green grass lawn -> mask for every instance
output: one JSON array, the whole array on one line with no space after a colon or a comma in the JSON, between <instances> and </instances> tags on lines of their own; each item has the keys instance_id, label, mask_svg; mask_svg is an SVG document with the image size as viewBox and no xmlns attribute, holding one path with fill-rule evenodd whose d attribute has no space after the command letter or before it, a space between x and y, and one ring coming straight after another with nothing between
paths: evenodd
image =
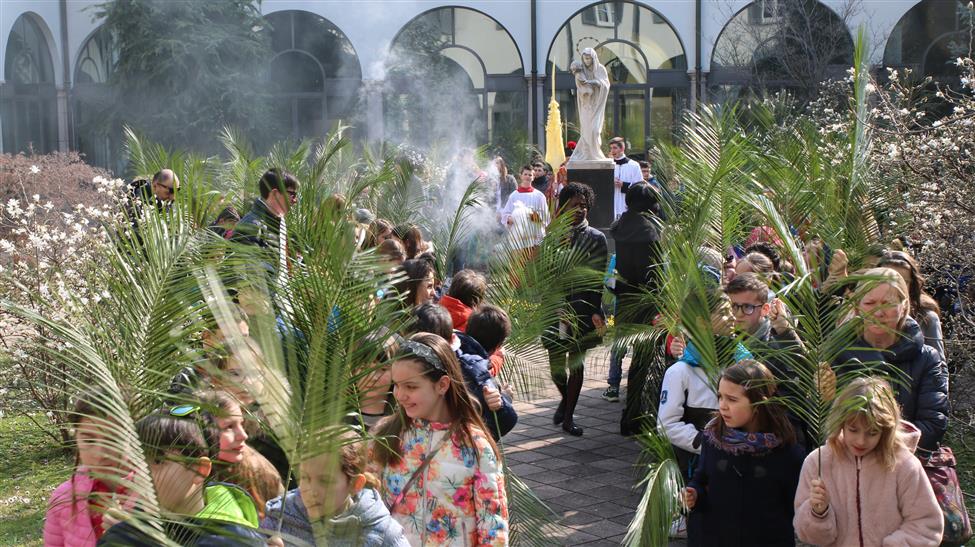
<instances>
[{"instance_id":1,"label":"green grass lawn","mask_svg":"<svg viewBox=\"0 0 975 547\"><path fill-rule=\"evenodd\" d=\"M42 546L43 519L49 495L56 486L70 477L74 461L73 456L59 447L52 438L39 431L34 424L24 417L5 417L0 420L0 545Z\"/></svg>"}]
</instances>

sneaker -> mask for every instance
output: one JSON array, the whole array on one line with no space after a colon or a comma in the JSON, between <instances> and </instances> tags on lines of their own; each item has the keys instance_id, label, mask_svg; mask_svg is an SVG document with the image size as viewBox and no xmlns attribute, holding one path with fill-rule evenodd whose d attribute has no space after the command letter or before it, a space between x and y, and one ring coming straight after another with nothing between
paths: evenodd
<instances>
[{"instance_id":1,"label":"sneaker","mask_svg":"<svg viewBox=\"0 0 975 547\"><path fill-rule=\"evenodd\" d=\"M620 395L619 388L611 386L606 389L602 395L602 398L610 402L620 402Z\"/></svg>"},{"instance_id":2,"label":"sneaker","mask_svg":"<svg viewBox=\"0 0 975 547\"><path fill-rule=\"evenodd\" d=\"M686 539L687 537L686 518L680 515L676 520L673 521L671 527L669 535L670 539Z\"/></svg>"}]
</instances>

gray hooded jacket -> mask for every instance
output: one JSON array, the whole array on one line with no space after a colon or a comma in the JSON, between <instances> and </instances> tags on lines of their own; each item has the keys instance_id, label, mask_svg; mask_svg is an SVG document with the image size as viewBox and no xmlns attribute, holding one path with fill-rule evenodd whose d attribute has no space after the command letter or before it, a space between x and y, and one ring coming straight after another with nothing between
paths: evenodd
<instances>
[{"instance_id":1,"label":"gray hooded jacket","mask_svg":"<svg viewBox=\"0 0 975 547\"><path fill-rule=\"evenodd\" d=\"M377 492L370 488L365 488L353 497L353 504L344 512L329 519L331 534L328 540L329 547L409 547L400 524L393 520ZM298 488L287 492L285 496L276 498L267 502L265 518L261 522L261 529L277 531L280 522L280 531L287 546L316 546L312 525Z\"/></svg>"}]
</instances>

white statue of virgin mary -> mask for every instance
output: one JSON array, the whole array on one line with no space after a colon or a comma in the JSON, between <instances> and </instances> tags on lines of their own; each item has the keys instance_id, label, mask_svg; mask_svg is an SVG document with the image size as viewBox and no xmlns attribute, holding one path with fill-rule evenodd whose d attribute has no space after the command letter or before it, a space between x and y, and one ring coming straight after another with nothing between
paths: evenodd
<instances>
[{"instance_id":1,"label":"white statue of virgin mary","mask_svg":"<svg viewBox=\"0 0 975 547\"><path fill-rule=\"evenodd\" d=\"M600 63L594 48L584 48L581 53L582 61L576 60L570 64L570 71L574 74L577 90L577 104L579 116L579 127L580 135L576 146L569 161L589 161L608 160L601 149L602 139L601 135L604 123L606 102L609 94L610 84L607 71L604 65Z\"/></svg>"}]
</instances>

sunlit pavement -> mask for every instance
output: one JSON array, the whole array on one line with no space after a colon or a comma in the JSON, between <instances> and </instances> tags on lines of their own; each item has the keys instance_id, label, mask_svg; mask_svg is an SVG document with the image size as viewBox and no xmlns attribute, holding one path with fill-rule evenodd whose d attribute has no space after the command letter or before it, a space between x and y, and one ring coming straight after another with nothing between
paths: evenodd
<instances>
[{"instance_id":1,"label":"sunlit pavement","mask_svg":"<svg viewBox=\"0 0 975 547\"><path fill-rule=\"evenodd\" d=\"M558 403L558 393L553 386L538 394L533 401L515 401L520 420L517 427L503 439L508 464L513 473L519 477L560 517L563 534L559 540L562 545L620 545L638 506L641 494L636 488L643 473L636 465L640 449L636 441L619 435L619 421L623 403L606 401L600 397L606 386L606 352L601 351L587 359L586 379L580 401L575 413L576 421L585 431L582 437L570 436L552 423L552 416Z\"/></svg>"}]
</instances>

